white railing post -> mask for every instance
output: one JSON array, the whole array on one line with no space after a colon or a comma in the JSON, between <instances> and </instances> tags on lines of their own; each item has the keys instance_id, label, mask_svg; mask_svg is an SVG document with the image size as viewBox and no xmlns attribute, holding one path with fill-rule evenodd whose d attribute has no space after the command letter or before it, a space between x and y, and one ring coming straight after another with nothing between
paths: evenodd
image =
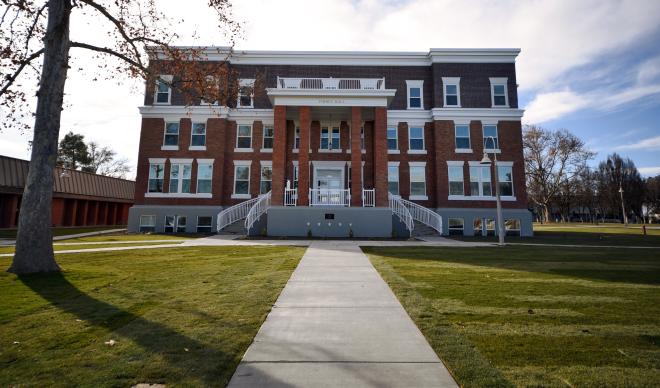
<instances>
[{"instance_id":1,"label":"white railing post","mask_svg":"<svg viewBox=\"0 0 660 388\"><path fill-rule=\"evenodd\" d=\"M388 197L390 208L393 214L397 216L406 227L409 232L411 237L414 227L414 223L413 218L410 212L407 208L403 203L401 198L388 193Z\"/></svg>"},{"instance_id":2,"label":"white railing post","mask_svg":"<svg viewBox=\"0 0 660 388\"><path fill-rule=\"evenodd\" d=\"M250 209L245 219L245 228L247 233L249 233L250 229L254 224L263 214L267 212L271 205L271 190L267 193L259 196L254 204Z\"/></svg>"},{"instance_id":3,"label":"white railing post","mask_svg":"<svg viewBox=\"0 0 660 388\"><path fill-rule=\"evenodd\" d=\"M300 78L277 77L277 87L283 89L321 90L385 90L385 78L335 78L331 77L327 78L312 78L306 77Z\"/></svg>"},{"instance_id":4,"label":"white railing post","mask_svg":"<svg viewBox=\"0 0 660 388\"><path fill-rule=\"evenodd\" d=\"M408 209L413 219L436 230L440 234L442 234L442 217L434 211L412 202L404 199L400 199L401 203Z\"/></svg>"},{"instance_id":5,"label":"white railing post","mask_svg":"<svg viewBox=\"0 0 660 388\"><path fill-rule=\"evenodd\" d=\"M284 206L297 206L297 189L293 189L287 188L285 189L284 202Z\"/></svg>"},{"instance_id":6,"label":"white railing post","mask_svg":"<svg viewBox=\"0 0 660 388\"><path fill-rule=\"evenodd\" d=\"M375 205L375 189L362 189L362 197L363 207L374 207Z\"/></svg>"}]
</instances>

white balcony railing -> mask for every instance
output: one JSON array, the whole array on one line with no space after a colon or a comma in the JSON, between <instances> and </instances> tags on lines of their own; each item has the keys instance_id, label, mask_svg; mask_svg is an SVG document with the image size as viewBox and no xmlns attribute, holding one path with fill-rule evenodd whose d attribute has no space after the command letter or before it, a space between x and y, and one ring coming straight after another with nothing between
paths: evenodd
<instances>
[{"instance_id":1,"label":"white balcony railing","mask_svg":"<svg viewBox=\"0 0 660 388\"><path fill-rule=\"evenodd\" d=\"M254 224L263 214L267 212L271 205L271 190L268 193L260 195L257 199L254 204L251 208L246 216L245 221L245 228L248 234L250 230Z\"/></svg>"},{"instance_id":2,"label":"white balcony railing","mask_svg":"<svg viewBox=\"0 0 660 388\"><path fill-rule=\"evenodd\" d=\"M408 231L409 237L413 235L412 234L414 227L414 221L412 216L410 212L406 206L405 206L401 197L393 195L390 193L388 193L389 205L391 210L394 215L396 215L405 226Z\"/></svg>"},{"instance_id":3,"label":"white balcony railing","mask_svg":"<svg viewBox=\"0 0 660 388\"><path fill-rule=\"evenodd\" d=\"M337 206L350 206L350 190L346 189L309 189L309 196L310 206L322 206L326 205Z\"/></svg>"},{"instance_id":4,"label":"white balcony railing","mask_svg":"<svg viewBox=\"0 0 660 388\"><path fill-rule=\"evenodd\" d=\"M284 194L284 206L297 206L297 189L294 189L286 188Z\"/></svg>"},{"instance_id":5,"label":"white balcony railing","mask_svg":"<svg viewBox=\"0 0 660 388\"><path fill-rule=\"evenodd\" d=\"M401 199L401 203L408 209L413 219L436 230L440 234L442 234L442 217L437 213L427 208L420 205L404 199Z\"/></svg>"},{"instance_id":6,"label":"white balcony railing","mask_svg":"<svg viewBox=\"0 0 660 388\"><path fill-rule=\"evenodd\" d=\"M258 201L258 197L245 201L225 209L218 214L217 221L217 230L218 232L227 226L228 226L239 220L246 218L248 214L254 203Z\"/></svg>"},{"instance_id":7,"label":"white balcony railing","mask_svg":"<svg viewBox=\"0 0 660 388\"><path fill-rule=\"evenodd\" d=\"M371 188L373 189L362 189L362 203L363 207L374 207L375 205L375 189Z\"/></svg>"},{"instance_id":8,"label":"white balcony railing","mask_svg":"<svg viewBox=\"0 0 660 388\"><path fill-rule=\"evenodd\" d=\"M277 82L277 89L319 90L385 90L385 78L290 78L278 77Z\"/></svg>"}]
</instances>

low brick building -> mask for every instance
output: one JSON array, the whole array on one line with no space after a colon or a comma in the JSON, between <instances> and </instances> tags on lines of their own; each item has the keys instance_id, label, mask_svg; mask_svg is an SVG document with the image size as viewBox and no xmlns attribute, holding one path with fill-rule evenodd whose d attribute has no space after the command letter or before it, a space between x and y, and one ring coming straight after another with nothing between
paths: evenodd
<instances>
[{"instance_id":1,"label":"low brick building","mask_svg":"<svg viewBox=\"0 0 660 388\"><path fill-rule=\"evenodd\" d=\"M129 208L133 205L133 197L136 183L132 181L56 167L54 173L54 180L52 206L52 226L84 226L127 225ZM4 156L0 156L0 228L13 228L17 226L21 198L28 173L29 161Z\"/></svg>"},{"instance_id":2,"label":"low brick building","mask_svg":"<svg viewBox=\"0 0 660 388\"><path fill-rule=\"evenodd\" d=\"M236 205L243 202L248 212L266 194L255 221L263 232L271 235L370 236L391 234L411 217L419 222L436 217L431 226L443 233L482 234L495 233L495 183L499 182L507 228L510 233L531 235L531 213L527 210L521 128L522 111L518 107L515 60L518 49L432 49L428 52L330 52L238 51L229 56L230 67L238 73L241 85L248 86L226 107L201 102L186 107L181 96L164 82L146 86L145 105L140 108L142 120L135 199L129 222L129 230L206 232L224 227L223 218L246 217ZM485 149L498 154L497 182L490 167L480 164ZM216 48L206 51L208 63L223 63L227 54ZM397 213L390 225L380 225L385 214ZM163 79L178 82L177 74L162 74ZM161 53L153 53L156 61L167 60ZM237 209L231 216L225 212L233 206Z\"/></svg>"}]
</instances>

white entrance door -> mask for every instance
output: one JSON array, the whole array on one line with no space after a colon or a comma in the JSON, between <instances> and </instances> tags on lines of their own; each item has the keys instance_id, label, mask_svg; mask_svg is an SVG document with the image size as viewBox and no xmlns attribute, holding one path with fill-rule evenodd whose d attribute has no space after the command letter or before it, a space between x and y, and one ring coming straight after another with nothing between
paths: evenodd
<instances>
[{"instance_id":1,"label":"white entrance door","mask_svg":"<svg viewBox=\"0 0 660 388\"><path fill-rule=\"evenodd\" d=\"M344 171L343 167L323 167L315 169L314 191L313 189L310 201L314 205L331 205L348 206L349 200L348 190L344 189Z\"/></svg>"},{"instance_id":2,"label":"white entrance door","mask_svg":"<svg viewBox=\"0 0 660 388\"><path fill-rule=\"evenodd\" d=\"M339 168L321 168L316 170L316 189L327 189L336 190L343 189L343 170Z\"/></svg>"}]
</instances>

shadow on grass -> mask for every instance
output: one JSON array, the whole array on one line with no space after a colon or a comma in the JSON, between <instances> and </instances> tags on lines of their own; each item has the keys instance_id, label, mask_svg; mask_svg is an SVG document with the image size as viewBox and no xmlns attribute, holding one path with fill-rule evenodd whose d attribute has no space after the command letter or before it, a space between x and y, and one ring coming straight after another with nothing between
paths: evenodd
<instances>
[{"instance_id":1,"label":"shadow on grass","mask_svg":"<svg viewBox=\"0 0 660 388\"><path fill-rule=\"evenodd\" d=\"M651 249L647 250L594 248L572 248L517 246L501 247L453 248L425 247L390 248L382 247L366 247L362 249L367 253L400 260L435 260L445 262L519 271L559 275L591 280L651 285L660 285L660 252Z\"/></svg>"},{"instance_id":2,"label":"shadow on grass","mask_svg":"<svg viewBox=\"0 0 660 388\"><path fill-rule=\"evenodd\" d=\"M206 344L202 343L163 325L143 318L135 314L89 296L67 280L60 272L49 274L23 275L19 276L20 281L55 307L63 311L74 315L91 325L113 331L115 335L129 339L149 353L160 356L172 367L176 368L182 376L194 369L195 377L208 386L221 384L222 379L231 377L236 365L234 357ZM121 330L130 323L133 330ZM230 377L225 377L228 370Z\"/></svg>"},{"instance_id":3,"label":"shadow on grass","mask_svg":"<svg viewBox=\"0 0 660 388\"><path fill-rule=\"evenodd\" d=\"M534 232L534 237L506 236L506 241L510 243L530 243L568 245L579 245L584 244L588 245L617 246L639 246L660 247L660 235L650 235L634 234L598 232L562 231L540 230ZM498 237L492 236L485 237L479 236L450 236L450 238L461 241L476 242L496 242Z\"/></svg>"}]
</instances>

